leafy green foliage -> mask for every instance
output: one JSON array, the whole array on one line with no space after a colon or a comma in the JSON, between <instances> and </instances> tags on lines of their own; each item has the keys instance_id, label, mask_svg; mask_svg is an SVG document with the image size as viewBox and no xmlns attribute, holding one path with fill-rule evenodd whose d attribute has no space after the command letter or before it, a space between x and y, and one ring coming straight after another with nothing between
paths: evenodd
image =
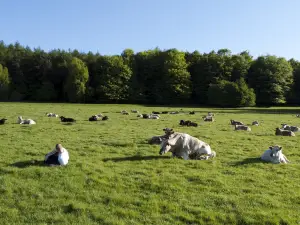
<instances>
[{"instance_id":1,"label":"leafy green foliage","mask_svg":"<svg viewBox=\"0 0 300 225\"><path fill-rule=\"evenodd\" d=\"M65 86L65 91L67 95L68 100L71 102L81 102L83 99L85 95L86 85L89 76L87 67L83 61L75 57L74 56L70 63L69 61L68 68L69 71Z\"/></svg>"},{"instance_id":2,"label":"leafy green foliage","mask_svg":"<svg viewBox=\"0 0 300 225\"><path fill-rule=\"evenodd\" d=\"M279 58L275 56L261 56L256 60L252 63L248 76L248 80L249 84L255 91L257 98L257 104L263 105L282 104L286 103L286 97L291 90L293 81L293 69L289 62L283 58Z\"/></svg>"},{"instance_id":3,"label":"leafy green foliage","mask_svg":"<svg viewBox=\"0 0 300 225\"><path fill-rule=\"evenodd\" d=\"M49 101L93 103L110 102L153 104L192 104L223 106L228 104L232 107L263 105L271 105L300 104L299 62L293 58L288 61L281 57L266 55L254 59L247 50L234 54L228 49L221 49L207 53L202 53L195 51L191 53L179 51L175 49L162 50L158 48L134 53L133 49L126 49L119 55L102 55L90 52L86 53L79 52L78 50L68 51L57 49L47 52L37 48L32 50L28 47L23 47L18 43L7 45L0 41L0 64L8 70L10 81L9 89L0 98L15 101ZM215 102L213 95L217 95L216 91L208 93L212 88L217 88L220 94L229 91L225 96L231 96L231 100L225 100L224 104L220 99Z\"/></svg>"}]
</instances>

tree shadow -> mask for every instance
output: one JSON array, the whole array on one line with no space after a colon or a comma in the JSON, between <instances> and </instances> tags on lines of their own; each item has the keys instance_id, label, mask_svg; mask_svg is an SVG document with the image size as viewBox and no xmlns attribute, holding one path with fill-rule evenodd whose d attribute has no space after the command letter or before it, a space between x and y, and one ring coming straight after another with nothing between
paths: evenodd
<instances>
[{"instance_id":1,"label":"tree shadow","mask_svg":"<svg viewBox=\"0 0 300 225\"><path fill-rule=\"evenodd\" d=\"M231 164L231 166L240 166L250 164L255 164L268 163L260 159L260 157L256 157L254 158L247 158L242 161Z\"/></svg>"},{"instance_id":2,"label":"tree shadow","mask_svg":"<svg viewBox=\"0 0 300 225\"><path fill-rule=\"evenodd\" d=\"M40 160L29 160L25 161L21 161L14 163L13 163L8 166L22 168L26 168L32 166L47 166L46 163L45 165L43 160L38 161Z\"/></svg>"},{"instance_id":3,"label":"tree shadow","mask_svg":"<svg viewBox=\"0 0 300 225\"><path fill-rule=\"evenodd\" d=\"M166 159L171 159L171 157L167 156L131 156L127 157L123 157L107 158L103 159L104 162L111 161L115 162L132 161L140 161L144 160L149 161L149 160Z\"/></svg>"}]
</instances>

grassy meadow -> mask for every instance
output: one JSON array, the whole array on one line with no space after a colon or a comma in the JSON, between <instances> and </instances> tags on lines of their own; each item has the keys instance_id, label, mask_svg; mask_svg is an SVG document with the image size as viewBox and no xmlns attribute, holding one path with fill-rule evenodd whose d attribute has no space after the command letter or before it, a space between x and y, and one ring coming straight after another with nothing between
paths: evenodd
<instances>
[{"instance_id":1,"label":"grassy meadow","mask_svg":"<svg viewBox=\"0 0 300 225\"><path fill-rule=\"evenodd\" d=\"M275 128L282 123L300 126L300 119L294 115L300 112L300 108L264 108L218 109L167 107L151 107L135 105L105 105L14 103L0 103L0 117L8 119L6 124L0 126L1 137L0 166L0 224L7 224L136 224L277 224L300 224L300 153L299 149L300 133L296 133L296 137L275 136ZM146 140L155 135L162 135L166 126L180 132L185 132L208 143L217 154L216 158L205 161L186 160L171 158L171 153L159 156L159 145L149 145ZM60 143L69 151L70 161L66 167L46 167L32 160L44 160L44 155L53 149L56 143ZM276 144L283 146L283 152L291 162L290 164L276 164L262 163L259 158L265 149ZM136 109L143 113L149 113L153 111L183 111L177 115L162 115L160 120L137 119L136 114L121 115L119 111ZM250 124L255 120L261 121L260 127L252 126L252 132L234 131L229 122L232 118ZM73 125L63 125L58 118L47 118L45 112L53 112L63 116L76 118L77 123ZM109 116L109 121L88 122L88 117L100 113ZM37 121L36 125L16 125L18 115ZM179 119L198 121L199 127L179 127ZM202 122L201 116L206 115L209 110L215 113L216 122ZM196 110L196 115L188 115L188 110Z\"/></svg>"}]
</instances>

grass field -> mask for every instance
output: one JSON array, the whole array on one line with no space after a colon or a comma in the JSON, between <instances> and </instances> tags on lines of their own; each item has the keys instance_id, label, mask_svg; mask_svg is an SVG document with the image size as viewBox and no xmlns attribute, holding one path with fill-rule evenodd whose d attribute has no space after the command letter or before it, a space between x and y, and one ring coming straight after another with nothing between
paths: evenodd
<instances>
[{"instance_id":1,"label":"grass field","mask_svg":"<svg viewBox=\"0 0 300 225\"><path fill-rule=\"evenodd\" d=\"M1 137L0 178L0 224L151 224L300 224L300 158L299 143L300 133L294 137L275 137L275 128L282 123L300 126L300 118L295 117L296 113L300 112L300 108L292 108L238 109L234 110L194 108L183 108L183 111L195 110L197 114L161 115L161 120L149 120L137 118L136 114L120 115L121 110L137 109L144 114L154 111L174 111L182 108L160 107L151 107L131 105L42 104L24 103L0 103L0 116L8 119L7 124L0 126ZM171 152L160 157L158 145L149 145L146 140L155 135L162 135L164 127L170 127L179 132L185 132L208 143L217 154L216 158L205 161L185 160L171 158ZM45 154L54 148L55 144L60 142L70 152L70 161L66 167L48 167L32 163L32 160L43 160ZM262 163L258 158L271 145L283 145L283 152L291 162L290 164L276 164ZM247 124L255 120L261 121L261 126L252 127L252 132L236 131L229 124L230 119L240 120ZM45 116L46 111L77 119L76 125L61 125L59 118L49 118ZM88 122L88 117L99 112L110 117L109 121ZM36 120L36 125L16 125L18 115ZM182 127L178 125L180 119L188 119L200 123L198 127ZM202 122L201 116L206 115L208 111L216 112L216 122Z\"/></svg>"}]
</instances>

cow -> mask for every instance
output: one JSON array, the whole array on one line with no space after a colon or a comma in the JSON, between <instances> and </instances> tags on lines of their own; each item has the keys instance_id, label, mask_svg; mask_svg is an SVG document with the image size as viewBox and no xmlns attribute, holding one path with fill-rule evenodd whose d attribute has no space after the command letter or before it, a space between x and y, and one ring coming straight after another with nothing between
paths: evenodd
<instances>
[{"instance_id":1,"label":"cow","mask_svg":"<svg viewBox=\"0 0 300 225\"><path fill-rule=\"evenodd\" d=\"M184 133L174 133L170 135L168 139L163 139L159 153L161 155L165 154L170 151L171 152L172 152L173 157L177 157L182 158L186 160L191 159L197 159L202 160L200 159L206 160L210 158L214 158L216 156L216 152L211 150L211 149L210 145L188 134Z\"/></svg>"},{"instance_id":2,"label":"cow","mask_svg":"<svg viewBox=\"0 0 300 225\"><path fill-rule=\"evenodd\" d=\"M270 162L276 164L282 163L286 164L286 163L290 162L282 152L282 147L277 145L273 146L270 146L269 149L264 152L261 157L261 160L268 162Z\"/></svg>"},{"instance_id":3,"label":"cow","mask_svg":"<svg viewBox=\"0 0 300 225\"><path fill-rule=\"evenodd\" d=\"M240 130L251 131L251 128L247 126L243 125L233 125L235 126L235 130Z\"/></svg>"},{"instance_id":4,"label":"cow","mask_svg":"<svg viewBox=\"0 0 300 225\"><path fill-rule=\"evenodd\" d=\"M295 133L289 130L284 130L277 127L275 130L275 135L278 136L295 136Z\"/></svg>"},{"instance_id":5,"label":"cow","mask_svg":"<svg viewBox=\"0 0 300 225\"><path fill-rule=\"evenodd\" d=\"M231 119L230 121L231 125L244 125L242 122L233 120Z\"/></svg>"},{"instance_id":6,"label":"cow","mask_svg":"<svg viewBox=\"0 0 300 225\"><path fill-rule=\"evenodd\" d=\"M300 128L295 126L291 126L286 124L281 124L282 126L282 128L280 129L287 130L294 132L299 132L300 130Z\"/></svg>"},{"instance_id":7,"label":"cow","mask_svg":"<svg viewBox=\"0 0 300 225\"><path fill-rule=\"evenodd\" d=\"M254 125L257 126L259 125L259 122L257 121L253 121L252 123L253 127Z\"/></svg>"},{"instance_id":8,"label":"cow","mask_svg":"<svg viewBox=\"0 0 300 225\"><path fill-rule=\"evenodd\" d=\"M202 119L206 122L214 122L214 118L211 116L203 116Z\"/></svg>"}]
</instances>

